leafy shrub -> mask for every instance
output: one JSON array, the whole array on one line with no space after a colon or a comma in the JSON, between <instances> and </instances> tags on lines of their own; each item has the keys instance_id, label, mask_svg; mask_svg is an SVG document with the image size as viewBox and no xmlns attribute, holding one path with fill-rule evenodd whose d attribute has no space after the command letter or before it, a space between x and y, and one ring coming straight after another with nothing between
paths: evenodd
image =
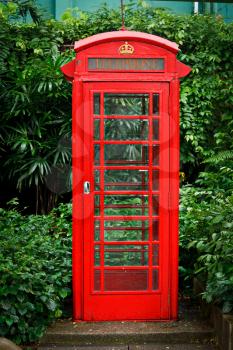
<instances>
[{"instance_id":1,"label":"leafy shrub","mask_svg":"<svg viewBox=\"0 0 233 350\"><path fill-rule=\"evenodd\" d=\"M193 275L197 275L199 279L203 281L205 288L203 294L203 298L208 302L213 302L222 306L224 312L230 312L233 308L233 242L232 238L233 222L233 195L226 195L221 191L200 188L188 187L182 188L180 218L180 243L182 251L189 255L189 262L188 260L189 270L185 273L190 275L190 267ZM181 257L181 265L185 263L183 254ZM183 266L184 272L187 266Z\"/></svg>"},{"instance_id":2,"label":"leafy shrub","mask_svg":"<svg viewBox=\"0 0 233 350\"><path fill-rule=\"evenodd\" d=\"M14 340L18 343L23 342L23 343L32 342L41 337L47 326L50 322L62 314L61 307L63 301L71 292L70 284L71 280L71 230L70 205L63 205L48 216L23 216L14 209L9 211L0 209L0 238L1 242L0 253L0 336L5 336Z\"/></svg>"}]
</instances>

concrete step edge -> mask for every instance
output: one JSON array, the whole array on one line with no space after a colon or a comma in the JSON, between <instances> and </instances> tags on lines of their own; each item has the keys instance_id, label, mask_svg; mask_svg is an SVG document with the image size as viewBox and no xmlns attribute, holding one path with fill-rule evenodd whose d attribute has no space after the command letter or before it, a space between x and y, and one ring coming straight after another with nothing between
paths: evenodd
<instances>
[{"instance_id":1,"label":"concrete step edge","mask_svg":"<svg viewBox=\"0 0 233 350\"><path fill-rule=\"evenodd\" d=\"M134 334L94 334L62 333L48 333L41 339L40 344L55 345L74 345L78 346L85 345L124 345L128 344L161 343L177 344L181 343L185 343L190 344L198 342L202 344L206 343L214 337L214 331L211 329L207 330L173 332L169 331L169 332Z\"/></svg>"}]
</instances>

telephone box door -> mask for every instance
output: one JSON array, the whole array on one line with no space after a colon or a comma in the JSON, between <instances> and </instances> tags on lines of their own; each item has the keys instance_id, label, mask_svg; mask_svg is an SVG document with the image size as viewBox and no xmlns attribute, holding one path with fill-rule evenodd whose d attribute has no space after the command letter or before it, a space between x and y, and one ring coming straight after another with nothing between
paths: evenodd
<instances>
[{"instance_id":1,"label":"telephone box door","mask_svg":"<svg viewBox=\"0 0 233 350\"><path fill-rule=\"evenodd\" d=\"M169 213L168 209L169 193L169 118L168 109L169 83L163 82L114 82L85 82L84 87L84 197L84 261L83 320L148 320L169 319L170 292L169 283L171 263L169 259Z\"/></svg>"}]
</instances>

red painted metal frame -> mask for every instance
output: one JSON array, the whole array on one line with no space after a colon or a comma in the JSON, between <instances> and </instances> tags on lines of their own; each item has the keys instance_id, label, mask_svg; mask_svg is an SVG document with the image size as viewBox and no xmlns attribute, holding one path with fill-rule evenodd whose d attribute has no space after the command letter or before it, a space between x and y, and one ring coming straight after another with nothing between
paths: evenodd
<instances>
[{"instance_id":1,"label":"red painted metal frame","mask_svg":"<svg viewBox=\"0 0 233 350\"><path fill-rule=\"evenodd\" d=\"M72 233L73 231L72 246L72 254L73 296L74 294L73 303L73 316L75 320L82 319L83 311L83 244L83 191L83 164L84 166L83 147L84 143L83 126L84 119L79 117L83 115L83 84L81 80L73 81L73 94L72 117L72 176L73 198Z\"/></svg>"},{"instance_id":2,"label":"red painted metal frame","mask_svg":"<svg viewBox=\"0 0 233 350\"><path fill-rule=\"evenodd\" d=\"M166 285L166 302L157 301L161 306L159 312L154 307L153 293L150 307L138 302L138 295L145 296L143 291L126 293L113 292L97 296L106 298L105 306L106 310L113 307L115 296L120 295L121 308L127 308L127 315L133 314L135 319L141 319L146 314L145 319L177 319L178 261L178 207L179 185L179 78L187 75L191 69L176 59L178 48L176 44L164 39L149 34L127 31L117 31L119 32L102 33L75 43L76 58L61 68L66 78L73 82L73 117L72 121L73 133L72 139L73 155L73 270L74 320L91 319L102 319L96 315L85 315L85 294L92 284L90 274L84 275L84 267L90 265L87 256L91 256L90 245L86 244L87 235L94 231L93 222L89 219L93 214L89 205L93 194L89 198L83 194L83 181L93 180L90 176L93 164L89 164L93 157L93 150L88 147L92 141L91 127L86 121L91 119L90 101L86 94L94 90L100 90L102 95L111 82L112 90L123 93L128 84L133 92L135 85L140 86L140 92L146 92L146 85L157 86L157 90L163 90L164 82L169 86L169 106L163 117L169 122L169 137L166 145L169 149L168 167L170 172L165 171L162 176L169 179L169 188L159 189L167 192L167 201L165 210L169 211L168 249L160 258L165 265L166 274L163 278ZM87 61L89 57L147 58L165 58L165 70L161 72L132 71L128 72L110 72L88 71ZM126 41L134 47L134 53L130 55L120 55L118 48ZM149 166L130 165L130 169L149 169ZM107 169L120 169L125 167L112 165L103 167ZM98 303L100 299L96 298L92 306L98 311ZM119 216L118 219L131 220L132 216ZM134 216L134 219L148 220L148 217ZM164 214L160 211L158 218L162 218ZM107 193L123 193L117 190ZM114 220L115 216L109 216L108 220ZM144 271L145 266L135 268ZM103 199L100 204L103 214ZM103 177L99 188L103 187ZM100 256L103 261L103 248ZM153 179L149 177L150 187ZM123 116L122 118L135 118L128 116ZM161 169L157 165L152 169ZM89 250L84 251L84 244ZM112 267L105 267L105 269L115 269ZM123 194L131 194L129 190ZM141 245L145 245L147 241L143 241ZM133 244L136 242L127 242L127 244ZM119 306L116 302L116 311ZM145 115L139 118L145 119ZM134 270L134 267L126 268ZM138 310L135 316L135 308ZM103 104L101 112L103 115ZM103 125L101 132L103 136ZM111 115L111 119L116 117ZM145 143L141 141L135 143ZM84 223L86 228L84 232Z\"/></svg>"}]
</instances>

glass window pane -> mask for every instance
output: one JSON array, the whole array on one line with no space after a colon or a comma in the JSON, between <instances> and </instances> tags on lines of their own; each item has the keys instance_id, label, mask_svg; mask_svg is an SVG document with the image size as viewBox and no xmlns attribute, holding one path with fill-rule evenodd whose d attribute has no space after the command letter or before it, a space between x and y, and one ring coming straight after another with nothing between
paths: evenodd
<instances>
[{"instance_id":1,"label":"glass window pane","mask_svg":"<svg viewBox=\"0 0 233 350\"><path fill-rule=\"evenodd\" d=\"M95 119L94 122L94 140L99 140L100 138L100 119Z\"/></svg>"},{"instance_id":2,"label":"glass window pane","mask_svg":"<svg viewBox=\"0 0 233 350\"><path fill-rule=\"evenodd\" d=\"M139 190L148 190L148 171L132 170L127 170L129 169L125 170L106 170L105 173L105 190Z\"/></svg>"},{"instance_id":3,"label":"glass window pane","mask_svg":"<svg viewBox=\"0 0 233 350\"><path fill-rule=\"evenodd\" d=\"M152 289L154 290L158 290L159 288L159 272L156 268L156 270L153 270L152 281Z\"/></svg>"},{"instance_id":4,"label":"glass window pane","mask_svg":"<svg viewBox=\"0 0 233 350\"><path fill-rule=\"evenodd\" d=\"M95 227L94 228L94 239L95 241L99 241L100 239L100 222L99 220L95 220L94 223Z\"/></svg>"},{"instance_id":5,"label":"glass window pane","mask_svg":"<svg viewBox=\"0 0 233 350\"><path fill-rule=\"evenodd\" d=\"M94 114L96 115L100 115L100 93L94 93Z\"/></svg>"},{"instance_id":6,"label":"glass window pane","mask_svg":"<svg viewBox=\"0 0 233 350\"><path fill-rule=\"evenodd\" d=\"M154 145L153 148L153 152L152 150L153 156L153 165L159 165L159 145Z\"/></svg>"},{"instance_id":7,"label":"glass window pane","mask_svg":"<svg viewBox=\"0 0 233 350\"><path fill-rule=\"evenodd\" d=\"M146 195L105 195L104 198L104 211L105 215L117 215L121 216L123 215L127 216L140 215L148 215L148 196Z\"/></svg>"},{"instance_id":8,"label":"glass window pane","mask_svg":"<svg viewBox=\"0 0 233 350\"><path fill-rule=\"evenodd\" d=\"M108 165L128 165L126 166L133 165L148 165L148 145L134 144L130 143L132 144L127 145L117 144L111 145L113 144L106 144L104 149L105 157L105 164Z\"/></svg>"},{"instance_id":9,"label":"glass window pane","mask_svg":"<svg viewBox=\"0 0 233 350\"><path fill-rule=\"evenodd\" d=\"M142 119L105 119L104 123L105 133L105 139L108 140L148 140L148 120Z\"/></svg>"},{"instance_id":10,"label":"glass window pane","mask_svg":"<svg viewBox=\"0 0 233 350\"><path fill-rule=\"evenodd\" d=\"M147 290L148 288L148 270L130 270L124 269L123 271L117 270L108 270L104 271L104 290L107 291L128 291Z\"/></svg>"},{"instance_id":11,"label":"glass window pane","mask_svg":"<svg viewBox=\"0 0 233 350\"><path fill-rule=\"evenodd\" d=\"M158 266L159 264L159 248L157 244L155 245L153 245L152 250L152 263L154 266Z\"/></svg>"},{"instance_id":12,"label":"glass window pane","mask_svg":"<svg viewBox=\"0 0 233 350\"><path fill-rule=\"evenodd\" d=\"M101 272L99 270L95 270L94 273L94 290L96 291L100 291L100 280Z\"/></svg>"},{"instance_id":13,"label":"glass window pane","mask_svg":"<svg viewBox=\"0 0 233 350\"><path fill-rule=\"evenodd\" d=\"M100 247L99 245L95 245L94 256L94 266L100 266Z\"/></svg>"},{"instance_id":14,"label":"glass window pane","mask_svg":"<svg viewBox=\"0 0 233 350\"><path fill-rule=\"evenodd\" d=\"M153 115L159 115L159 94L153 94Z\"/></svg>"},{"instance_id":15,"label":"glass window pane","mask_svg":"<svg viewBox=\"0 0 233 350\"><path fill-rule=\"evenodd\" d=\"M94 177L95 187L94 185L95 190L98 190L96 191L100 190L100 172L99 170L95 170L94 173Z\"/></svg>"},{"instance_id":16,"label":"glass window pane","mask_svg":"<svg viewBox=\"0 0 233 350\"><path fill-rule=\"evenodd\" d=\"M95 165L99 165L100 163L100 145L96 144L94 146L94 159Z\"/></svg>"},{"instance_id":17,"label":"glass window pane","mask_svg":"<svg viewBox=\"0 0 233 350\"><path fill-rule=\"evenodd\" d=\"M159 140L159 120L157 119L153 119L153 140L157 140L155 141Z\"/></svg>"},{"instance_id":18,"label":"glass window pane","mask_svg":"<svg viewBox=\"0 0 233 350\"><path fill-rule=\"evenodd\" d=\"M148 246L146 245L105 245L104 250L105 248L104 255L104 265L107 266L143 266L148 265Z\"/></svg>"},{"instance_id":19,"label":"glass window pane","mask_svg":"<svg viewBox=\"0 0 233 350\"><path fill-rule=\"evenodd\" d=\"M129 115L131 116L136 115L134 116L141 115L148 115L149 107L149 94L124 94L106 93L108 94L104 94L104 114L107 115Z\"/></svg>"},{"instance_id":20,"label":"glass window pane","mask_svg":"<svg viewBox=\"0 0 233 350\"><path fill-rule=\"evenodd\" d=\"M158 170L154 170L153 173L153 179L152 188L154 191L158 191L159 187L159 172Z\"/></svg>"},{"instance_id":21,"label":"glass window pane","mask_svg":"<svg viewBox=\"0 0 233 350\"><path fill-rule=\"evenodd\" d=\"M94 206L94 215L95 215L99 216L100 214L100 197L99 195L95 195Z\"/></svg>"},{"instance_id":22,"label":"glass window pane","mask_svg":"<svg viewBox=\"0 0 233 350\"><path fill-rule=\"evenodd\" d=\"M153 215L158 215L159 213L159 197L157 196L152 196L152 207Z\"/></svg>"},{"instance_id":23,"label":"glass window pane","mask_svg":"<svg viewBox=\"0 0 233 350\"><path fill-rule=\"evenodd\" d=\"M106 220L104 224L104 237L105 241L144 241L148 240L149 232L149 222L146 220L137 220L121 221L115 220L117 221L108 221Z\"/></svg>"},{"instance_id":24,"label":"glass window pane","mask_svg":"<svg viewBox=\"0 0 233 350\"><path fill-rule=\"evenodd\" d=\"M158 241L159 239L159 224L158 220L153 220L152 233L153 239L154 241Z\"/></svg>"}]
</instances>

